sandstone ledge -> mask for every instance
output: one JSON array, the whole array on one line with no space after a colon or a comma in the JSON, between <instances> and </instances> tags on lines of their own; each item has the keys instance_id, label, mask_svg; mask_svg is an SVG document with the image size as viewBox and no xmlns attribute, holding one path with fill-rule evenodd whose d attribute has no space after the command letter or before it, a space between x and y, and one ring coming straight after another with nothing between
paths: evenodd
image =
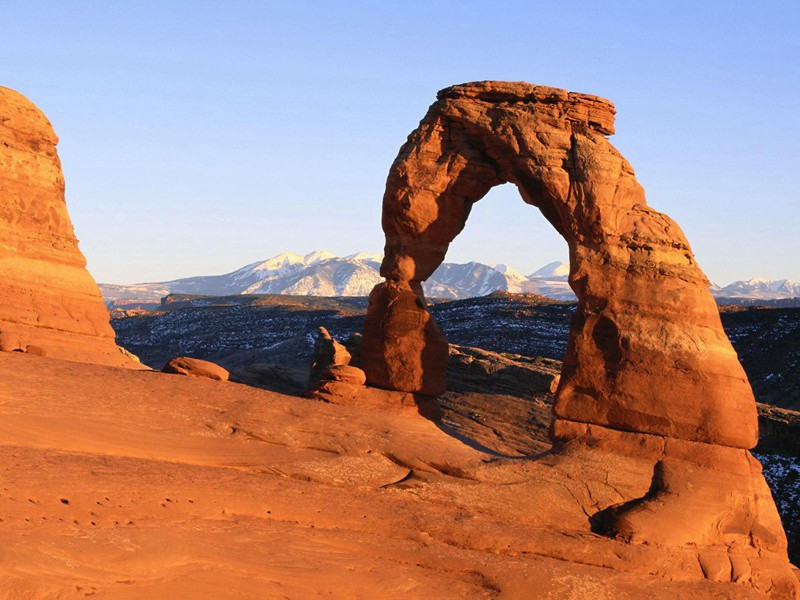
<instances>
[{"instance_id":1,"label":"sandstone ledge","mask_svg":"<svg viewBox=\"0 0 800 600\"><path fill-rule=\"evenodd\" d=\"M0 506L2 513L0 583L32 598L70 596L78 586L106 598L306 596L335 590L344 597L423 597L452 598L523 597L607 597L637 599L767 598L750 585L753 580L772 587L772 598L789 597L791 579L762 579L775 567L768 557L743 561L737 548L700 550L696 548L624 543L595 534L586 513L639 492L649 484L651 464L598 449L530 459L505 459L473 449L425 419L311 401L232 384L68 362L26 355L2 354L0 363L7 385L0 387L3 464L13 467L4 480Z\"/></svg>"}]
</instances>

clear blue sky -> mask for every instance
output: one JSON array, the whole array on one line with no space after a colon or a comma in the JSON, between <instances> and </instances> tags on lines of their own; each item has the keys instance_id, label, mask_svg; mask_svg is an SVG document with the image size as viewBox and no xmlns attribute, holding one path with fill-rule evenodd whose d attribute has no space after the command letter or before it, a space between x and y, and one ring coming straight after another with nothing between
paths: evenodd
<instances>
[{"instance_id":1,"label":"clear blue sky","mask_svg":"<svg viewBox=\"0 0 800 600\"><path fill-rule=\"evenodd\" d=\"M4 1L0 13L0 84L24 93L48 114L60 138L69 209L91 271L99 281L127 283L224 272L287 250L302 252L325 248L340 254L381 250L380 204L387 171L398 149L443 86L480 79L522 80L602 95L617 103L617 134L611 140L633 164L653 206L675 218L687 234L704 270L718 284L753 276L800 279L800 5L796 2L551 2L457 1L349 2L51 1ZM477 205L464 233L452 245L449 261L506 262L527 273L552 260L566 258L566 246L534 208L524 205L509 185L494 190Z\"/></svg>"}]
</instances>

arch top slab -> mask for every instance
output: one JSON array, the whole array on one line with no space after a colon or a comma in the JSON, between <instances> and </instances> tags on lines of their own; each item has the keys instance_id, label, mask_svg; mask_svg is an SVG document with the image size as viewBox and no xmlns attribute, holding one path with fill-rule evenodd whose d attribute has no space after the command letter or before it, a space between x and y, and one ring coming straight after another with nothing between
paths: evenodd
<instances>
[{"instance_id":1,"label":"arch top slab","mask_svg":"<svg viewBox=\"0 0 800 600\"><path fill-rule=\"evenodd\" d=\"M568 91L558 88L521 82L489 81L479 81L470 83L454 85L440 90L437 94L437 100L458 99L472 100L500 105L504 103L514 104L521 103L547 105L557 105L559 111L567 120L590 127L605 135L613 135L616 110L612 102L599 96Z\"/></svg>"},{"instance_id":2,"label":"arch top slab","mask_svg":"<svg viewBox=\"0 0 800 600\"><path fill-rule=\"evenodd\" d=\"M599 97L520 82L481 81L444 88L401 149L390 170L383 202L382 224L387 239L381 273L387 280L373 291L364 330L362 360L370 385L436 396L444 391L448 344L427 311L421 285L443 261L449 245L463 228L473 206L494 186L507 182L515 184L525 202L536 207L566 240L570 251L570 284L579 298L554 409L556 419L738 448L752 448L757 440L756 406L749 383L721 325L718 310L683 232L671 218L650 208L630 164L610 143L615 113L614 104Z\"/></svg>"}]
</instances>

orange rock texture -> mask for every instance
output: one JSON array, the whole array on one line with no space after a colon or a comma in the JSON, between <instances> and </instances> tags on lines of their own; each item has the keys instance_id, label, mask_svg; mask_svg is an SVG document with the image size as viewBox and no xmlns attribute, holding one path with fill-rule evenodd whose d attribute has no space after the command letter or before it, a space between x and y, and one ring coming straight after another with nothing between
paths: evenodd
<instances>
[{"instance_id":1,"label":"orange rock texture","mask_svg":"<svg viewBox=\"0 0 800 600\"><path fill-rule=\"evenodd\" d=\"M201 377L218 381L229 381L229 372L221 366L209 361L187 357L175 357L168 361L161 371L166 373L197 377Z\"/></svg>"},{"instance_id":2,"label":"orange rock texture","mask_svg":"<svg viewBox=\"0 0 800 600\"><path fill-rule=\"evenodd\" d=\"M96 283L86 269L86 261L79 249L65 203L64 179L56 149L58 139L45 115L27 99L13 90L0 87L0 280L0 350L28 352L76 361L122 366L140 366L122 353L115 343L114 333L109 323L109 316Z\"/></svg>"},{"instance_id":3,"label":"orange rock texture","mask_svg":"<svg viewBox=\"0 0 800 600\"><path fill-rule=\"evenodd\" d=\"M421 285L443 261L450 243L463 228L473 205L494 186L513 182L525 202L536 207L567 241L570 255L570 285L580 301L572 325L554 409L553 439L563 454L596 446L646 462L651 470L639 497L626 498L591 515L596 531L628 541L736 549L756 561L768 558L787 568L785 535L758 463L747 451L757 443L757 411L750 385L721 324L718 310L683 232L668 216L651 209L629 163L606 138L614 132L614 106L603 98L525 83L485 81L453 86L442 90L391 166L384 198L382 224L387 239L381 273L387 280L372 290L360 356L370 386L436 396L446 390L447 343L427 311Z\"/></svg>"},{"instance_id":4,"label":"orange rock texture","mask_svg":"<svg viewBox=\"0 0 800 600\"><path fill-rule=\"evenodd\" d=\"M510 451L505 443L517 438L507 419L517 411L520 435L537 427L528 419L530 403L475 398L461 418L448 411L453 433L420 416L365 406L347 406L282 395L228 382L67 362L26 354L0 353L0 460L4 476L0 494L0 597L43 600L83 598L125 600L322 598L476 600L522 598L588 600L776 600L792 597L792 580L774 578L768 560L750 561L743 549L676 547L631 543L594 534L587 513L647 489L648 463L598 447L576 454L547 454L536 460ZM467 443L475 424L485 431L479 439L494 449ZM524 454L537 451L541 443L518 439Z\"/></svg>"},{"instance_id":5,"label":"orange rock texture","mask_svg":"<svg viewBox=\"0 0 800 600\"><path fill-rule=\"evenodd\" d=\"M718 311L684 234L670 218L649 207L631 166L606 138L614 132L614 106L602 98L524 83L480 82L443 89L416 130L410 136L391 168L383 203L383 227L387 236L382 274L388 280L373 291L368 325L365 329L363 359L369 382L378 386L437 395L443 391L447 346L425 310L420 283L428 278L443 260L449 244L464 226L472 206L493 187L509 181L517 186L524 201L537 207L569 244L571 270L570 283L580 302L573 324L555 411L559 418L684 439L744 448L754 447L757 437L755 402L747 378L722 328Z\"/></svg>"}]
</instances>

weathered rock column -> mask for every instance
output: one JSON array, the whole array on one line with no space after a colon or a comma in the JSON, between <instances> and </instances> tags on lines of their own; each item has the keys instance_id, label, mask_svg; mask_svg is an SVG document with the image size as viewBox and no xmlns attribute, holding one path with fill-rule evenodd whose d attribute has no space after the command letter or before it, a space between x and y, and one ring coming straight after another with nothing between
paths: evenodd
<instances>
[{"instance_id":1,"label":"weathered rock column","mask_svg":"<svg viewBox=\"0 0 800 600\"><path fill-rule=\"evenodd\" d=\"M58 139L45 115L23 96L9 89L0 87L0 350L27 352L71 360L119 366L141 366L125 356L116 345L114 332L109 323L109 316L96 283L86 269L86 262L79 249L65 203L64 180L55 147Z\"/></svg>"}]
</instances>

